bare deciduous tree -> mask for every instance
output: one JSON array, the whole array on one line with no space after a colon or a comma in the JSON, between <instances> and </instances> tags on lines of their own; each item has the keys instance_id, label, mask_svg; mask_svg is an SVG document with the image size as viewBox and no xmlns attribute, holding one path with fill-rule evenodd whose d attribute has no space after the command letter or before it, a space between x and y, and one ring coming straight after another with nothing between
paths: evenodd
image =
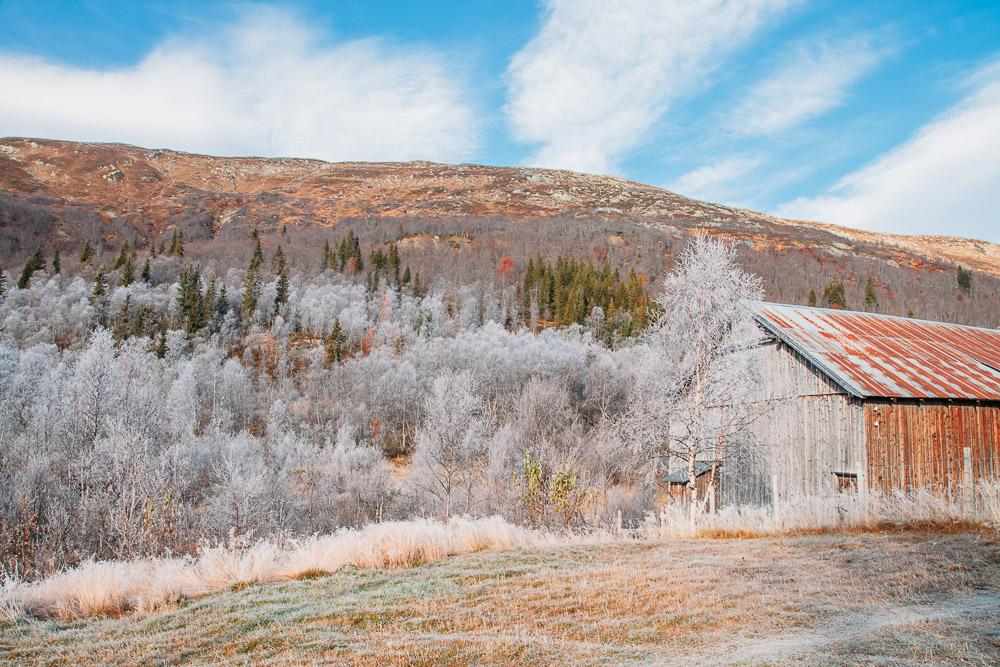
<instances>
[{"instance_id":1,"label":"bare deciduous tree","mask_svg":"<svg viewBox=\"0 0 1000 667\"><path fill-rule=\"evenodd\" d=\"M750 351L760 340L762 335L754 320L750 304L763 296L758 278L744 272L735 262L735 246L700 234L686 247L672 273L665 279L657 301L663 313L643 337L647 353L641 356L632 400L621 424L626 441L643 454L657 475L676 458L686 463L689 494L694 509L697 498L697 462L711 462L708 501L714 498L719 463L732 454L760 409L754 399L760 383Z\"/></svg>"}]
</instances>

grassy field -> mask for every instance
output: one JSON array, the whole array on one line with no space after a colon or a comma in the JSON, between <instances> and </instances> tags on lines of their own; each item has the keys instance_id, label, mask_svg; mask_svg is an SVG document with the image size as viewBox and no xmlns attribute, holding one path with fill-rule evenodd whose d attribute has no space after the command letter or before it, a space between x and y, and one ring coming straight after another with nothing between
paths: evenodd
<instances>
[{"instance_id":1,"label":"grassy field","mask_svg":"<svg viewBox=\"0 0 1000 667\"><path fill-rule=\"evenodd\" d=\"M348 569L336 574L281 583L256 584L146 614L75 621L20 620L0 625L0 663L5 664L419 664L747 664L945 664L1000 665L1000 546L989 532L895 532L640 543L636 542L479 552L402 570Z\"/></svg>"}]
</instances>

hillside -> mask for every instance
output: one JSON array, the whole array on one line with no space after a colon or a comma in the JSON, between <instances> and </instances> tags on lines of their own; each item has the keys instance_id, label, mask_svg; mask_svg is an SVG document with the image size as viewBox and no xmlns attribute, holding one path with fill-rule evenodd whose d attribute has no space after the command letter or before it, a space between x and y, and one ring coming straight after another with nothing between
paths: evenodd
<instances>
[{"instance_id":1,"label":"hillside","mask_svg":"<svg viewBox=\"0 0 1000 667\"><path fill-rule=\"evenodd\" d=\"M285 583L248 585L152 613L130 613L118 618L66 621L23 620L0 625L0 664L133 665L181 661L202 664L283 664L328 663L357 665L576 664L697 664L782 665L905 664L910 665L995 664L1000 656L996 630L1000 615L996 573L997 547L988 534L899 532L660 542L627 542L483 552L445 559L410 569L345 569L331 576L307 576Z\"/></svg>"},{"instance_id":2,"label":"hillside","mask_svg":"<svg viewBox=\"0 0 1000 667\"><path fill-rule=\"evenodd\" d=\"M994 300L1000 274L1000 245L950 237L911 237L858 231L830 225L782 219L755 212L696 201L658 188L608 177L552 170L427 163L337 163L287 158L222 158L114 144L88 144L37 139L9 138L0 140L0 260L7 269L41 244L73 251L87 239L109 253L133 238L142 246L180 229L197 259L213 259L227 266L243 266L246 240L251 229L276 235L282 230L293 257L311 258L324 240L336 240L350 225L367 245L397 241L423 274L469 281L491 275L498 259L509 255L518 267L535 253L572 255L634 268L656 279L688 234L699 228L746 242L745 264L763 278L770 299L804 303L810 290L820 293L830 280L844 280L851 305L858 306L868 279L875 280L882 311L996 326L984 314L993 303L955 304L967 295L955 294L953 275L959 263L976 272L979 297Z\"/></svg>"}]
</instances>

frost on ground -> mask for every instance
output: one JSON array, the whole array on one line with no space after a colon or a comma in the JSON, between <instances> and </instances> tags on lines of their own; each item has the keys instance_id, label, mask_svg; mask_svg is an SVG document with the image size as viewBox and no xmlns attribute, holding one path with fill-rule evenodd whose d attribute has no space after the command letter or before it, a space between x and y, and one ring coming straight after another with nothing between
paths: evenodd
<instances>
[{"instance_id":1,"label":"frost on ground","mask_svg":"<svg viewBox=\"0 0 1000 667\"><path fill-rule=\"evenodd\" d=\"M155 664L186 661L201 664L594 664L797 664L990 665L1000 662L1000 550L994 533L959 530L842 533L722 540L619 541L479 551L403 569L346 567L331 575L244 586L147 613L71 622L21 619L0 626L0 664Z\"/></svg>"}]
</instances>

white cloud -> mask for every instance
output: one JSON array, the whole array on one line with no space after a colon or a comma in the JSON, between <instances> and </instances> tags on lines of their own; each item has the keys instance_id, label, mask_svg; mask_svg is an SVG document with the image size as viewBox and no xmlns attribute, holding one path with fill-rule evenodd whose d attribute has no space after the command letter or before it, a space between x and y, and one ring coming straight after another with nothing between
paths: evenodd
<instances>
[{"instance_id":1,"label":"white cloud","mask_svg":"<svg viewBox=\"0 0 1000 667\"><path fill-rule=\"evenodd\" d=\"M731 156L697 168L683 175L667 187L672 190L687 197L713 202L732 201L731 188L733 181L741 178L760 166L763 161L760 157Z\"/></svg>"},{"instance_id":2,"label":"white cloud","mask_svg":"<svg viewBox=\"0 0 1000 667\"><path fill-rule=\"evenodd\" d=\"M540 32L512 58L508 70L508 103L505 111L516 139L541 146L530 160L531 164L609 173L628 150L634 148L675 99L700 87L706 77L770 18L790 4L790 0L755 0L748 3L724 0L681 0L669 3L658 0L632 0L616 2L601 0L550 0Z\"/></svg>"},{"instance_id":3,"label":"white cloud","mask_svg":"<svg viewBox=\"0 0 1000 667\"><path fill-rule=\"evenodd\" d=\"M751 88L741 103L729 114L725 124L736 136L770 135L802 123L844 103L849 87L868 72L890 52L886 49L878 49L872 46L869 40L855 39L835 44L823 43L800 44L790 49L782 64L766 78Z\"/></svg>"},{"instance_id":4,"label":"white cloud","mask_svg":"<svg viewBox=\"0 0 1000 667\"><path fill-rule=\"evenodd\" d=\"M217 154L287 155L335 160L391 160L426 159L452 161L467 158L478 145L476 116L456 78L438 56L425 50L394 48L374 39L333 42L288 13L260 7L244 13L240 20L208 37L177 37L164 41L135 66L111 70L86 69L0 53L0 126L5 134L96 141L115 141Z\"/></svg>"},{"instance_id":5,"label":"white cloud","mask_svg":"<svg viewBox=\"0 0 1000 667\"><path fill-rule=\"evenodd\" d=\"M814 198L800 198L779 207L779 215L811 219L860 228L914 234L946 233L1000 242L997 208L1000 197L1000 99L1000 61L979 71L969 82L974 88L961 102L919 130L911 139L864 167L842 178L829 192Z\"/></svg>"}]
</instances>

